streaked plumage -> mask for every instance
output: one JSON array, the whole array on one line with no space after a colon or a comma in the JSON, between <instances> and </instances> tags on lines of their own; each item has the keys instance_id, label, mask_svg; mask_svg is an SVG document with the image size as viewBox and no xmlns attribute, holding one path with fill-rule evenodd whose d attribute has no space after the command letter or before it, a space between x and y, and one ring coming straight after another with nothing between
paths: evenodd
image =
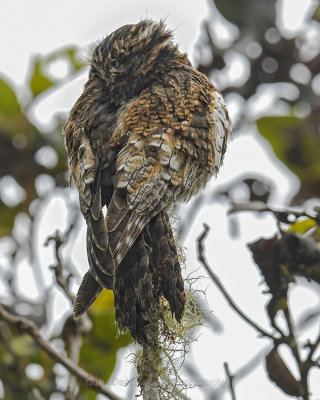
<instances>
[{"instance_id":1,"label":"streaked plumage","mask_svg":"<svg viewBox=\"0 0 320 400\"><path fill-rule=\"evenodd\" d=\"M74 106L64 130L65 142L70 164L71 181L79 191L80 206L87 223L87 251L90 268L84 277L78 292L74 312L75 319L81 316L90 306L103 288L114 289L116 316L121 331L129 328L133 337L140 341L144 340L144 328L148 314L161 295L166 297L177 320L181 319L184 310L185 296L177 252L167 212L167 208L179 200L188 200L202 188L219 169L222 163L231 126L226 108L220 94L204 75L193 69L185 54L181 54L173 43L171 34L162 23L145 20L135 25L127 25L118 29L101 42L93 52L89 77L82 94ZM105 219L101 210L107 204L107 214Z\"/></svg>"}]
</instances>

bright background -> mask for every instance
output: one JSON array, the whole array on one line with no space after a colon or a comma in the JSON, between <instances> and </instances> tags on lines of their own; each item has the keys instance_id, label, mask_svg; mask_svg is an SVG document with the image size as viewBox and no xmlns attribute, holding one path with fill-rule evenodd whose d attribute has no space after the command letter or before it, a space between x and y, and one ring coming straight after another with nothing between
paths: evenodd
<instances>
[{"instance_id":1,"label":"bright background","mask_svg":"<svg viewBox=\"0 0 320 400\"><path fill-rule=\"evenodd\" d=\"M47 54L66 45L75 44L83 48L83 57L92 44L123 24L134 23L145 17L157 19L165 18L167 26L174 30L174 36L183 51L188 52L195 67L197 63L196 45L201 33L201 23L213 11L205 0L191 1L181 0L175 1L119 0L115 2L99 0L91 1L75 0L47 2L40 0L11 0L1 4L2 21L0 26L1 48L1 71L17 85L17 91L22 93L27 78L30 58L36 54ZM198 287L207 289L207 299L214 316L223 323L224 333L218 334L203 328L198 341L193 347L187 362L197 369L205 384L216 388L226 380L222 362L228 361L232 371L236 371L244 364L259 353L268 351L267 341L261 338L232 312L216 288L199 268L197 259L195 238L202 232L202 224L206 221L212 228L206 241L208 260L238 305L259 324L267 328L267 320L264 311L267 296L261 296L261 278L245 245L260 235L272 236L276 230L274 219L269 215L261 217L245 214L238 216L241 235L236 239L230 238L226 205L216 203L204 205L183 244L186 248L186 275L193 271L204 276ZM271 150L255 132L234 133L225 159L225 163L217 179L208 185L208 191L247 172L254 172L269 176L277 189L270 203L280 208L297 189L298 181L287 168L273 158ZM81 74L71 82L53 91L46 97L40 97L33 108L29 111L32 122L42 130L48 130L56 123L55 114L67 113L80 94L88 72ZM46 287L52 284L52 274L47 267L54 258L52 248L44 248L43 244L47 236L58 229L65 229L67 221L66 209L59 196L55 196L44 209L37 235L39 244L38 255ZM238 399L280 400L289 398L270 383L266 384L265 366L261 365L235 386ZM288 35L304 27L304 18L312 4L311 0L288 0L278 2L281 17L278 23ZM132 349L119 351L117 368L112 378L114 390L124 397L127 389L122 383L132 376L132 366L125 359ZM315 290L301 286L290 296L293 307L299 315L303 304L317 305L319 301ZM51 305L51 330L56 330L69 305L62 294L56 296ZM83 274L87 267L85 251L85 231L83 226L72 258ZM25 265L21 267L19 284L27 297L34 298L36 287L28 271L29 266ZM316 390L320 393L320 373L312 373L311 378L314 395L313 400L317 399ZM66 65L62 62L52 66L51 74L60 77L66 73ZM241 104L232 101L229 105L232 119L241 113ZM230 73L240 77L247 72L241 63L233 66ZM217 31L223 41L229 38L222 19ZM195 388L190 396L194 399L202 399L201 391ZM188 208L184 205L178 209L182 217L188 212ZM253 107L252 112L258 112L261 104Z\"/></svg>"}]
</instances>

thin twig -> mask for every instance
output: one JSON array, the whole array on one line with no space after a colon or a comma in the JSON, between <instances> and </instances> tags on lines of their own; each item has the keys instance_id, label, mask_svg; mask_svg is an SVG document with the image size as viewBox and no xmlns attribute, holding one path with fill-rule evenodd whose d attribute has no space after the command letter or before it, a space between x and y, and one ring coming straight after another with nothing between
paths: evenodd
<instances>
[{"instance_id":1,"label":"thin twig","mask_svg":"<svg viewBox=\"0 0 320 400\"><path fill-rule=\"evenodd\" d=\"M52 241L54 242L54 247L57 263L49 267L54 271L57 284L61 287L67 298L69 298L73 305L75 298L71 291L69 283L73 275L70 270L67 269L63 262L60 252L61 247L68 243L71 236L76 232L77 226L78 221L79 211L74 211L71 217L71 221L67 229L64 233L57 231L52 235L48 237L45 243L45 246L48 246L49 242Z\"/></svg>"},{"instance_id":2,"label":"thin twig","mask_svg":"<svg viewBox=\"0 0 320 400\"><path fill-rule=\"evenodd\" d=\"M82 343L82 338L80 334L76 332L76 334L71 336L69 341L70 351L70 359L77 365L79 361L79 357ZM76 379L74 375L70 374L67 391L67 397L71 400L75 400L76 398Z\"/></svg>"},{"instance_id":3,"label":"thin twig","mask_svg":"<svg viewBox=\"0 0 320 400\"><path fill-rule=\"evenodd\" d=\"M292 354L296 361L299 370L300 376L300 394L303 400L309 400L308 374L310 369L310 367L305 364L301 359L300 353L298 345L298 342L296 338L294 327L290 311L287 306L284 311L285 318L289 332L290 343L286 343L290 349Z\"/></svg>"},{"instance_id":4,"label":"thin twig","mask_svg":"<svg viewBox=\"0 0 320 400\"><path fill-rule=\"evenodd\" d=\"M42 395L39 389L37 388L33 388L31 392L33 397L31 397L35 400L45 400L45 399Z\"/></svg>"},{"instance_id":5,"label":"thin twig","mask_svg":"<svg viewBox=\"0 0 320 400\"><path fill-rule=\"evenodd\" d=\"M57 284L60 286L65 294L70 300L73 305L74 301L74 296L70 290L69 281L72 275L68 273L67 277L63 272L64 268L63 269L62 261L60 255L60 247L64 245L67 241L67 237L71 232L74 226L75 225L71 225L68 230L64 238L58 231L53 235L48 237L45 245L47 246L51 240L54 242L55 250L55 254L57 261L56 265L49 266L54 271Z\"/></svg>"},{"instance_id":6,"label":"thin twig","mask_svg":"<svg viewBox=\"0 0 320 400\"><path fill-rule=\"evenodd\" d=\"M28 215L31 220L30 229L30 233L27 241L29 248L29 260L32 267L32 271L35 283L39 292L44 297L44 301L46 304L48 297L48 291L44 289L46 288L45 282L43 274L43 270L41 267L37 253L35 244L36 244L35 236L36 226L35 220L37 219L37 215L33 216L30 212ZM42 204L40 202L40 208L37 210L41 209Z\"/></svg>"},{"instance_id":7,"label":"thin twig","mask_svg":"<svg viewBox=\"0 0 320 400\"><path fill-rule=\"evenodd\" d=\"M198 258L200 262L201 262L211 278L218 287L228 303L235 312L251 326L263 336L268 337L274 341L280 340L274 336L270 333L269 333L257 324L240 309L236 304L231 297L227 292L217 275L216 275L208 264L205 256L204 245L203 243L210 229L208 225L204 223L204 230L202 234L197 238L198 244Z\"/></svg>"},{"instance_id":8,"label":"thin twig","mask_svg":"<svg viewBox=\"0 0 320 400\"><path fill-rule=\"evenodd\" d=\"M309 365L310 365L310 367L314 366L313 357L314 354L320 344L320 334L319 332L318 336L313 343L308 343L307 347L309 348L309 352L307 357L306 360L306 364Z\"/></svg>"},{"instance_id":9,"label":"thin twig","mask_svg":"<svg viewBox=\"0 0 320 400\"><path fill-rule=\"evenodd\" d=\"M224 362L224 367L226 374L228 378L230 392L232 400L236 400L236 398L233 384L234 376L230 373L229 366L227 362Z\"/></svg>"},{"instance_id":10,"label":"thin twig","mask_svg":"<svg viewBox=\"0 0 320 400\"><path fill-rule=\"evenodd\" d=\"M0 318L10 324L15 326L22 332L29 334L46 353L52 358L63 365L68 371L79 379L82 383L87 385L88 379L90 374L76 364L71 360L63 355L56 352L49 342L43 338L35 324L31 321L25 318L18 316L12 314L6 311L4 307L0 304ZM98 379L92 382L90 388L106 396L111 400L120 400L122 399L113 393L107 388L105 386L104 382Z\"/></svg>"},{"instance_id":11,"label":"thin twig","mask_svg":"<svg viewBox=\"0 0 320 400\"><path fill-rule=\"evenodd\" d=\"M175 392L175 395L179 397L182 400L192 400L192 399L182 392L181 391L178 393ZM168 386L170 387L171 391L174 390L174 385L166 375L164 378L164 379Z\"/></svg>"},{"instance_id":12,"label":"thin twig","mask_svg":"<svg viewBox=\"0 0 320 400\"><path fill-rule=\"evenodd\" d=\"M302 217L306 217L312 219L319 224L320 222L320 215L316 214L317 213L312 214L306 211L299 211L295 209L290 208L280 209L272 208L266 204L260 201L244 202L234 202L233 200L231 209L229 210L229 214L242 211L268 212L271 212L280 222L293 223L288 218L293 215L296 219Z\"/></svg>"}]
</instances>

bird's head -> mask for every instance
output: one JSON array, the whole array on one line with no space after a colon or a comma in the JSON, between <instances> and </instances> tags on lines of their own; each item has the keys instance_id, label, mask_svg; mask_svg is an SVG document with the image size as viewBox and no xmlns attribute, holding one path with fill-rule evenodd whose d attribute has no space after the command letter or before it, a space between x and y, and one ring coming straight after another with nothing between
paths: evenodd
<instances>
[{"instance_id":1,"label":"bird's head","mask_svg":"<svg viewBox=\"0 0 320 400\"><path fill-rule=\"evenodd\" d=\"M166 28L164 22L157 22L147 19L133 25L125 25L115 31L105 38L94 50L91 62L91 74L95 77L102 80L107 90L118 92L120 99L122 91L128 95L138 93L160 74L176 67L177 64L190 64L186 55L180 53L173 41L171 32Z\"/></svg>"}]
</instances>

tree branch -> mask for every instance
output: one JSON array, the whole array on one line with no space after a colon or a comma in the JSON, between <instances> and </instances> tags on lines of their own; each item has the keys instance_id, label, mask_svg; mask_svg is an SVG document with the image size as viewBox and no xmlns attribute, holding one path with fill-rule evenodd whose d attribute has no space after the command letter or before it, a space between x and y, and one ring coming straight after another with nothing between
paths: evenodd
<instances>
[{"instance_id":1,"label":"tree branch","mask_svg":"<svg viewBox=\"0 0 320 400\"><path fill-rule=\"evenodd\" d=\"M71 335L69 342L70 350L70 354L69 356L72 361L77 365L79 361L79 357L82 343L82 338L80 334L76 333L75 335ZM70 400L76 400L76 379L74 375L70 374L67 391L67 395Z\"/></svg>"},{"instance_id":2,"label":"tree branch","mask_svg":"<svg viewBox=\"0 0 320 400\"><path fill-rule=\"evenodd\" d=\"M66 296L66 297L70 299L72 306L75 300L74 296L70 290L69 280L73 275L69 272L67 276L63 273L66 268L64 268L60 254L60 249L67 241L74 228L75 224L73 221L70 225L66 233L63 235L57 231L55 234L48 237L45 243L45 246L48 246L49 242L52 241L54 242L55 252L56 259L57 261L56 265L49 266L54 271L57 284L61 287Z\"/></svg>"},{"instance_id":3,"label":"tree branch","mask_svg":"<svg viewBox=\"0 0 320 400\"><path fill-rule=\"evenodd\" d=\"M317 337L313 343L310 342L305 346L309 348L309 352L306 361L307 365L310 365L310 367L314 366L313 357L314 354L320 344L320 332ZM320 368L320 365L319 366Z\"/></svg>"},{"instance_id":4,"label":"tree branch","mask_svg":"<svg viewBox=\"0 0 320 400\"><path fill-rule=\"evenodd\" d=\"M303 400L309 400L308 376L309 368L305 368L305 363L301 359L299 348L294 329L294 327L290 311L287 306L284 310L285 320L286 320L289 333L290 342L288 344L289 349L290 349L292 354L296 361L299 370L300 376L300 380L299 384L300 388L300 393Z\"/></svg>"},{"instance_id":5,"label":"tree branch","mask_svg":"<svg viewBox=\"0 0 320 400\"><path fill-rule=\"evenodd\" d=\"M236 398L233 383L234 377L235 376L230 373L229 366L227 362L224 362L224 367L226 374L228 378L229 386L230 391L232 400L236 400Z\"/></svg>"},{"instance_id":6,"label":"tree branch","mask_svg":"<svg viewBox=\"0 0 320 400\"><path fill-rule=\"evenodd\" d=\"M282 209L278 209L272 208L268 206L264 203L260 201L244 202L234 202L233 200L231 209L229 210L229 214L237 212L245 211L266 212L270 212L276 217L279 222L292 223L293 221L288 220L289 216L294 216L296 219L302 217L313 219L316 223L320 224L320 215L315 214L317 213L312 214L305 211L299 211L295 209L290 208Z\"/></svg>"},{"instance_id":7,"label":"tree branch","mask_svg":"<svg viewBox=\"0 0 320 400\"><path fill-rule=\"evenodd\" d=\"M80 367L71 360L63 355L56 352L49 342L43 338L35 324L31 321L25 318L14 315L6 311L4 307L0 303L0 319L8 323L17 327L21 332L29 334L44 351L52 358L63 365L68 371L79 379L82 383L87 385L89 373ZM105 386L104 382L98 379L89 386L94 390L106 396L111 400L120 400L122 399L113 393L107 388Z\"/></svg>"},{"instance_id":8,"label":"tree branch","mask_svg":"<svg viewBox=\"0 0 320 400\"><path fill-rule=\"evenodd\" d=\"M198 244L198 258L208 273L211 278L218 287L226 300L229 304L232 309L244 320L257 331L263 336L268 337L274 341L280 340L274 336L270 333L269 333L258 325L239 308L231 297L227 292L217 275L216 275L208 264L205 256L204 245L203 243L210 229L208 225L204 223L204 232L197 238Z\"/></svg>"},{"instance_id":9,"label":"tree branch","mask_svg":"<svg viewBox=\"0 0 320 400\"><path fill-rule=\"evenodd\" d=\"M138 374L138 382L142 392L144 400L160 400L159 372L159 368L161 364L161 359L159 343L159 309L152 316L150 312L149 321L151 322L145 327L145 331L147 339L148 340L143 343L142 358L137 366Z\"/></svg>"}]
</instances>

